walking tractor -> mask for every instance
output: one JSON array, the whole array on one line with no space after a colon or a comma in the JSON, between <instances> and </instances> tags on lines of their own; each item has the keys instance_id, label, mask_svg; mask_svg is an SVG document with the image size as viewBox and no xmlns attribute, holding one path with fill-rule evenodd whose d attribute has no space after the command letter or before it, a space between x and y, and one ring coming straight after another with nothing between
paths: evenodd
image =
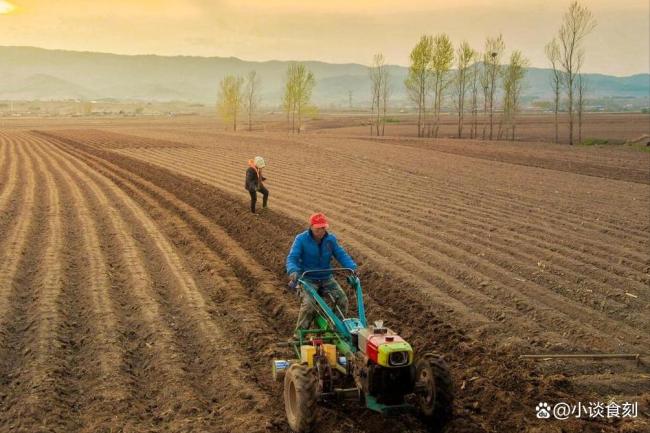
<instances>
[{"instance_id":1,"label":"walking tractor","mask_svg":"<svg viewBox=\"0 0 650 433\"><path fill-rule=\"evenodd\" d=\"M385 415L396 415L410 411L418 412L429 428L438 430L451 418L453 394L451 378L446 364L441 357L431 353L424 354L415 361L412 346L380 321L371 326L367 324L360 280L350 268L336 268L329 271L347 273L346 280L355 293L358 317L345 318L336 305L330 307L314 285L306 278L311 271L304 272L298 280L298 287L314 304L318 313L314 321L313 329L298 329L296 338L288 344L294 350L295 359L274 359L272 365L273 379L284 383L284 401L287 419L292 430L298 433L309 432L316 421L318 402L330 401L357 400L369 409Z\"/></svg>"}]
</instances>

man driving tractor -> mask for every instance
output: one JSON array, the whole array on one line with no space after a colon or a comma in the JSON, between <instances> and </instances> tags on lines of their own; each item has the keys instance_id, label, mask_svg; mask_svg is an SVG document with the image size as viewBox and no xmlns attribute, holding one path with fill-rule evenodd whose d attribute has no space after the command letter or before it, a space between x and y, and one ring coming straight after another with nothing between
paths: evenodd
<instances>
[{"instance_id":1,"label":"man driving tractor","mask_svg":"<svg viewBox=\"0 0 650 433\"><path fill-rule=\"evenodd\" d=\"M310 216L310 228L296 236L286 260L286 266L287 272L290 277L290 285L294 287L300 275L304 272L331 268L330 263L333 257L344 267L356 270L358 266L339 244L335 235L326 231L329 226L326 216L322 213L316 213ZM320 295L328 299L330 294L336 306L344 316L347 312L348 302L346 294L333 276L331 271L316 272L304 277L317 288ZM315 317L316 313L315 307L309 297L303 295L301 303L296 329L308 329Z\"/></svg>"},{"instance_id":2,"label":"man driving tractor","mask_svg":"<svg viewBox=\"0 0 650 433\"><path fill-rule=\"evenodd\" d=\"M318 403L348 400L356 400L370 410L386 415L396 415L417 410L421 418L432 431L441 431L453 415L453 383L447 364L442 356L434 352L424 352L416 356L411 345L379 320L370 325L367 321L360 279L356 275L357 265L338 243L334 235L327 232L328 220L321 212L310 216L310 228L296 236L286 261L286 269L291 278L290 287L295 290L299 281L302 300L295 335L287 343L293 352L284 359L272 359L272 373L274 381L284 381L283 396L287 421L291 430L296 433L310 433L317 422ZM346 272L348 284L354 289L356 309L347 317L348 301L347 296L331 274L340 271ZM330 264L333 257L346 269L331 269Z\"/></svg>"}]
</instances>

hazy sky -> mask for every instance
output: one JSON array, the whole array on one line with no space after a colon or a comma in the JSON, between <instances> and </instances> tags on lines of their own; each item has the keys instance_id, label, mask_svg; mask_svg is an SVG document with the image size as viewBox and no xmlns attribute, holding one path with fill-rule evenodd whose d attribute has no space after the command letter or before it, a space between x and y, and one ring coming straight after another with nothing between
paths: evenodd
<instances>
[{"instance_id":1,"label":"hazy sky","mask_svg":"<svg viewBox=\"0 0 650 433\"><path fill-rule=\"evenodd\" d=\"M570 0L462 0L446 1L422 0L111 0L0 0L0 45L25 45L50 48L136 54L233 56L248 60L319 60L337 63L351 62L369 64L375 52L382 51L390 63L407 65L409 52L421 34L448 33L456 44L465 39L480 51L486 37L502 32L508 50L519 49L530 59L532 66L547 67L543 47L557 31ZM598 24L586 41L587 57L583 71L622 75L650 72L650 0L586 0L581 2L593 12ZM10 3L16 8L11 12L5 3Z\"/></svg>"}]
</instances>

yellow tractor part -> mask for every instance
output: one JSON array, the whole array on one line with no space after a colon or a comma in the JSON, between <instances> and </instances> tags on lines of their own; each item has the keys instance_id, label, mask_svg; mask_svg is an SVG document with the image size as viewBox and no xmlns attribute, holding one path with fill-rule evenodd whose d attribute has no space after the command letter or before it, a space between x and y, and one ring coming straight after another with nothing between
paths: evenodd
<instances>
[{"instance_id":1,"label":"yellow tractor part","mask_svg":"<svg viewBox=\"0 0 650 433\"><path fill-rule=\"evenodd\" d=\"M382 344L378 347L377 362L380 366L389 367L398 367L410 365L413 363L413 351L409 343L403 342L393 342L391 343L386 343Z\"/></svg>"},{"instance_id":2,"label":"yellow tractor part","mask_svg":"<svg viewBox=\"0 0 650 433\"><path fill-rule=\"evenodd\" d=\"M316 347L312 345L301 345L300 349L301 351L301 361L306 362L309 367L314 367L314 357L316 353ZM335 367L337 364L337 359L336 346L332 344L322 344L322 349L325 356L330 366Z\"/></svg>"}]
</instances>

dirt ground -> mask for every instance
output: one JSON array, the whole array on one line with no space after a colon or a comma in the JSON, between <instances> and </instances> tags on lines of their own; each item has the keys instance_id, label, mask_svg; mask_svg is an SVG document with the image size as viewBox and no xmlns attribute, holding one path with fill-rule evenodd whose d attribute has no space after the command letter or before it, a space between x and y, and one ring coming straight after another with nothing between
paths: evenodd
<instances>
[{"instance_id":1,"label":"dirt ground","mask_svg":"<svg viewBox=\"0 0 650 433\"><path fill-rule=\"evenodd\" d=\"M279 131L227 133L206 118L162 120L23 120L0 123L0 432L287 432L280 386L270 379L270 358L286 354L274 344L292 333L299 302L285 291L284 261L294 235L305 228L308 215L321 210L331 218L332 229L360 265L369 319L382 319L421 352L435 351L444 355L451 367L458 394L450 432L649 432L650 358L650 153L626 146L569 146L535 142L491 142L391 137L376 139L340 128L291 136ZM415 417L384 418L353 406L323 406L317 432L427 431ZM638 418L622 420L538 420L534 407L540 402L598 402L638 402ZM243 184L246 161L256 155L265 156L271 210L258 216L251 215ZM518 355L558 353L642 353L641 361L524 361Z\"/></svg>"},{"instance_id":2,"label":"dirt ground","mask_svg":"<svg viewBox=\"0 0 650 433\"><path fill-rule=\"evenodd\" d=\"M607 140L611 143L619 144L645 137L646 143L650 134L650 115L638 113L585 113L581 135L582 140L593 139ZM515 131L516 140L521 141L542 142L546 143L555 141L555 119L552 113L537 114L523 113L518 118ZM370 128L366 117L350 115L346 116L329 116L323 115L321 119L307 122L306 129L315 133L362 136L370 135ZM417 137L416 117L411 114L399 114L389 116L390 122L385 127L385 135L401 137ZM441 116L439 138L458 138L458 118L454 115L447 113ZM568 119L565 113L558 116L558 141L563 144L568 143ZM489 119L479 116L476 130L479 138L489 138ZM464 118L463 138L469 138L471 133L471 118ZM498 115L493 122L493 138L497 139L499 130ZM578 129L575 125L574 140L578 144ZM283 128L283 122L276 122L276 128ZM504 131L502 138L509 138Z\"/></svg>"}]
</instances>

